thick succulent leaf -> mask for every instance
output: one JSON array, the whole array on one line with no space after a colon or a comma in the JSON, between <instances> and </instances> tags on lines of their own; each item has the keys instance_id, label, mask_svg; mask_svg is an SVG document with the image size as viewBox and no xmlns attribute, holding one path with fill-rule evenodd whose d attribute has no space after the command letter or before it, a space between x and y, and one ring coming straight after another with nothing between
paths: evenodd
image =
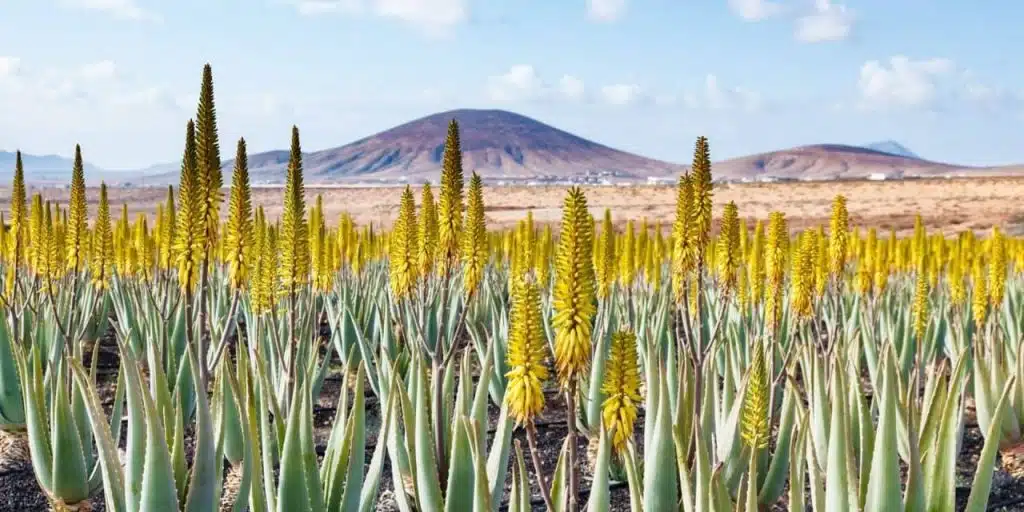
<instances>
[{"instance_id":1,"label":"thick succulent leaf","mask_svg":"<svg viewBox=\"0 0 1024 512\"><path fill-rule=\"evenodd\" d=\"M611 449L606 430L601 426L599 436L597 458L594 468L594 476L591 484L591 488L587 508L588 512L606 512L610 510L609 470Z\"/></svg>"},{"instance_id":2,"label":"thick succulent leaf","mask_svg":"<svg viewBox=\"0 0 1024 512\"><path fill-rule=\"evenodd\" d=\"M117 445L112 435L101 403L98 398L94 383L88 377L85 371L77 361L70 362L75 381L82 390L86 398L87 411L96 439L99 464L101 471L106 507L113 512L122 512L126 510L125 504L124 485L125 480L123 470L118 456Z\"/></svg>"},{"instance_id":3,"label":"thick succulent leaf","mask_svg":"<svg viewBox=\"0 0 1024 512\"><path fill-rule=\"evenodd\" d=\"M978 460L977 470L974 476L968 501L964 512L984 512L987 508L990 495L994 469L996 465L996 457L1001 436L1002 417L1006 417L1010 399L1015 383L1015 377L1011 377L1007 382L993 413L991 424L985 437L985 442Z\"/></svg>"}]
</instances>

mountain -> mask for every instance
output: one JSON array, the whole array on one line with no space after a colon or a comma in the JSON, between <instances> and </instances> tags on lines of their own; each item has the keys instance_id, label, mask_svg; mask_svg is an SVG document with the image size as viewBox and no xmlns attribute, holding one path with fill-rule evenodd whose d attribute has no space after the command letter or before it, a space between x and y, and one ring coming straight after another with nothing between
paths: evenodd
<instances>
[{"instance_id":1,"label":"mountain","mask_svg":"<svg viewBox=\"0 0 1024 512\"><path fill-rule=\"evenodd\" d=\"M649 176L665 176L677 173L681 166L617 150L572 134L528 117L507 111L462 109L439 113L420 118L340 147L303 153L304 177L309 184L359 181L400 180L418 181L438 178L449 123L453 118L459 122L464 171L467 176L474 171L489 180L514 179L565 179L590 175L630 180L642 180ZM285 177L289 156L285 149L249 155L248 163L252 182L281 183ZM176 172L148 178L146 182L177 178ZM232 172L233 161L226 161L223 166L225 174Z\"/></svg>"},{"instance_id":2,"label":"mountain","mask_svg":"<svg viewBox=\"0 0 1024 512\"><path fill-rule=\"evenodd\" d=\"M921 158L905 146L893 140L885 140L868 144L863 146L864 148L903 157L919 159Z\"/></svg>"},{"instance_id":3,"label":"mountain","mask_svg":"<svg viewBox=\"0 0 1024 512\"><path fill-rule=\"evenodd\" d=\"M822 144L805 146L730 159L713 164L713 173L717 180L747 180L770 179L806 180L861 179L877 176L892 179L918 177L973 176L1024 175L1024 166L972 167L930 161L914 157L901 156L864 147L834 144Z\"/></svg>"},{"instance_id":4,"label":"mountain","mask_svg":"<svg viewBox=\"0 0 1024 512\"><path fill-rule=\"evenodd\" d=\"M464 169L467 176L474 170L488 181L513 180L560 182L637 182L655 178L671 181L689 166L656 160L618 150L580 137L531 118L507 111L462 109L429 115L339 147L303 153L305 179L310 185L438 181L448 123L453 119L459 122ZM971 167L922 159L896 141L882 141L866 147L836 144L809 145L718 161L712 165L715 180L734 181L771 180L809 180L972 176L1024 175L1023 166ZM249 174L254 184L281 184L286 174L289 152L282 149L249 155ZM165 163L132 174L136 183L156 185L178 182L181 163ZM223 163L226 184L230 182L233 160Z\"/></svg>"},{"instance_id":5,"label":"mountain","mask_svg":"<svg viewBox=\"0 0 1024 512\"><path fill-rule=\"evenodd\" d=\"M22 159L26 182L35 183L58 182L69 182L73 165L73 159L57 155L37 155L22 153ZM0 151L0 179L6 182L13 178L16 159L16 151ZM85 161L83 167L86 175L104 173L105 171Z\"/></svg>"},{"instance_id":6,"label":"mountain","mask_svg":"<svg viewBox=\"0 0 1024 512\"><path fill-rule=\"evenodd\" d=\"M22 152L22 159L26 183L40 185L66 185L70 183L73 166L73 158L64 157L59 155L37 155L29 154ZM101 180L111 184L129 181L141 175L136 171L114 171L103 169L85 161L83 167L87 185L97 185ZM16 151L0 151L0 183L8 183L12 180L16 161Z\"/></svg>"}]
</instances>

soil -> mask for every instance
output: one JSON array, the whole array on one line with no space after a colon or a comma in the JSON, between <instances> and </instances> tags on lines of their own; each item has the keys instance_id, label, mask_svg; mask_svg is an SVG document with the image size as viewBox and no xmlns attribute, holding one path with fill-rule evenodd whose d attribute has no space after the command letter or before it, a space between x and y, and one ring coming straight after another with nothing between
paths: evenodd
<instances>
[{"instance_id":1,"label":"soil","mask_svg":"<svg viewBox=\"0 0 1024 512\"><path fill-rule=\"evenodd\" d=\"M0 471L0 512L48 511L49 505L35 478L29 461L6 465ZM536 421L541 464L549 480L556 465L559 452L567 431L563 395L549 391L544 411ZM966 504L978 458L984 441L976 422L968 414L961 453L957 461L957 510L963 510ZM336 411L335 407L342 382L341 375L328 375L314 409L315 440L319 457L323 455ZM1024 479L1015 478L1001 469L1001 460L994 476L987 511L1024 511ZM108 410L112 406L117 367L116 349L110 332L102 341L97 362L100 399ZM367 399L367 440L366 463L370 461L381 422L379 402L368 392ZM397 511L389 461L385 459L376 511ZM518 429L513 436L522 445L531 487L533 510L544 511L524 430ZM593 475L586 457L589 439L579 434L577 448L581 458L580 467L581 504L585 505ZM626 511L630 510L628 488L625 481L611 481L611 511ZM493 432L499 413L498 408L489 404L489 435ZM92 499L93 511L100 512L105 510L101 488ZM507 511L507 499L511 480L507 479L499 510ZM642 439L643 411L639 411L635 439ZM787 503L782 502L772 507L772 511L788 511ZM191 445L186 447L187 457L191 458Z\"/></svg>"}]
</instances>

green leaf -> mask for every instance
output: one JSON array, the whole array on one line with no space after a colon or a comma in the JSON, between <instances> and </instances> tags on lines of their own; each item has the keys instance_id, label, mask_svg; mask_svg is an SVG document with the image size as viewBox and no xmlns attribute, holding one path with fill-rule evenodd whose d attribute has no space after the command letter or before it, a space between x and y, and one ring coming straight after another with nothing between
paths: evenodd
<instances>
[{"instance_id":1,"label":"green leaf","mask_svg":"<svg viewBox=\"0 0 1024 512\"><path fill-rule=\"evenodd\" d=\"M978 460L977 470L974 476L965 512L982 512L986 510L990 494L993 474L996 463L996 457L1001 436L1001 423L1006 413L1015 382L1015 377L1010 377L1007 382L993 413L991 424L985 437L985 442Z\"/></svg>"},{"instance_id":2,"label":"green leaf","mask_svg":"<svg viewBox=\"0 0 1024 512\"><path fill-rule=\"evenodd\" d=\"M597 459L594 469L594 475L591 487L587 508L588 512L606 512L610 510L609 472L611 447L606 429L601 425L599 435Z\"/></svg>"}]
</instances>

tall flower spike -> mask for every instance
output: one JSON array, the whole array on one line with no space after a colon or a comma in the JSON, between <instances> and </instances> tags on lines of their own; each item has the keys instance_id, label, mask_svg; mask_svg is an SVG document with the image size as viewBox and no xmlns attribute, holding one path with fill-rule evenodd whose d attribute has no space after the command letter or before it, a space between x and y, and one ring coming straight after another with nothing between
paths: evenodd
<instances>
[{"instance_id":1,"label":"tall flower spike","mask_svg":"<svg viewBox=\"0 0 1024 512\"><path fill-rule=\"evenodd\" d=\"M814 231L804 231L798 238L796 251L792 267L791 290L792 288L791 303L792 313L797 319L804 320L810 318L813 311L814 291L814 263L817 241Z\"/></svg>"},{"instance_id":2,"label":"tall flower spike","mask_svg":"<svg viewBox=\"0 0 1024 512\"><path fill-rule=\"evenodd\" d=\"M440 199L439 203L438 264L441 274L448 275L457 261L460 251L459 237L462 231L463 211L463 180L462 157L458 123L453 119L449 124L447 136L445 142L442 162Z\"/></svg>"},{"instance_id":3,"label":"tall flower spike","mask_svg":"<svg viewBox=\"0 0 1024 512\"><path fill-rule=\"evenodd\" d=\"M467 297L473 296L476 292L483 275L484 267L487 261L487 236L482 184L480 176L474 172L471 178L468 194L468 200L465 223L466 231L462 249L462 258L465 270L463 285Z\"/></svg>"},{"instance_id":4,"label":"tall flower spike","mask_svg":"<svg viewBox=\"0 0 1024 512\"><path fill-rule=\"evenodd\" d=\"M111 226L109 205L105 183L101 183L97 216L94 222L92 246L90 261L90 271L93 283L97 288L104 290L109 288L109 282L113 267L113 236Z\"/></svg>"},{"instance_id":5,"label":"tall flower spike","mask_svg":"<svg viewBox=\"0 0 1024 512\"><path fill-rule=\"evenodd\" d=\"M712 198L712 176L709 146L707 138L702 136L696 140L693 162L693 207L692 214L693 222L690 234L698 262L702 264L710 241L713 199Z\"/></svg>"},{"instance_id":6,"label":"tall flower spike","mask_svg":"<svg viewBox=\"0 0 1024 512\"><path fill-rule=\"evenodd\" d=\"M769 412L769 378L767 373L764 350L756 344L753 348L753 360L748 370L748 379L743 401L741 416L741 435L748 446L754 449L763 449L767 447L770 435Z\"/></svg>"},{"instance_id":7,"label":"tall flower spike","mask_svg":"<svg viewBox=\"0 0 1024 512\"><path fill-rule=\"evenodd\" d=\"M751 303L756 306L762 303L765 295L765 239L764 224L759 220L755 225L753 239L751 246L751 251L748 257L748 277L750 284Z\"/></svg>"},{"instance_id":8,"label":"tall flower spike","mask_svg":"<svg viewBox=\"0 0 1024 512\"><path fill-rule=\"evenodd\" d=\"M976 327L980 332L985 323L987 318L989 301L988 289L986 281L986 277L981 258L975 258L972 264L971 274L972 292L971 308L972 316ZM955 274L951 272L948 277L952 280ZM962 285L962 277L960 281Z\"/></svg>"},{"instance_id":9,"label":"tall flower spike","mask_svg":"<svg viewBox=\"0 0 1024 512\"><path fill-rule=\"evenodd\" d=\"M210 64L206 64L203 70L201 88L198 102L195 128L196 160L202 199L202 214L204 225L204 251L211 252L217 246L218 229L220 222L220 207L222 199L221 189L223 185L219 144L217 127L212 70Z\"/></svg>"},{"instance_id":10,"label":"tall flower spike","mask_svg":"<svg viewBox=\"0 0 1024 512\"><path fill-rule=\"evenodd\" d=\"M989 299L990 304L993 309L1001 307L1005 293L1005 288L1007 268L1008 263L1006 241L1005 235L1000 231L998 227L994 227L992 236L990 240L989 281Z\"/></svg>"},{"instance_id":11,"label":"tall flower spike","mask_svg":"<svg viewBox=\"0 0 1024 512\"><path fill-rule=\"evenodd\" d=\"M837 195L834 200L830 221L829 240L829 272L833 279L838 279L842 275L845 265L848 247L849 227L848 215L845 196Z\"/></svg>"},{"instance_id":12,"label":"tall flower spike","mask_svg":"<svg viewBox=\"0 0 1024 512\"><path fill-rule=\"evenodd\" d=\"M237 290L243 288L248 279L250 270L247 258L252 240L252 218L251 195L247 163L247 155L245 139L240 137L237 147L230 194L228 218L226 226L226 256L230 286Z\"/></svg>"},{"instance_id":13,"label":"tall flower spike","mask_svg":"<svg viewBox=\"0 0 1024 512\"><path fill-rule=\"evenodd\" d=\"M547 343L544 332L539 290L536 284L528 281L514 288L510 314L510 327L507 356L507 363L510 369L506 375L508 379L506 397L510 416L520 424L525 424L531 421L543 410L544 404L543 383L548 379L547 357Z\"/></svg>"},{"instance_id":14,"label":"tall flower spike","mask_svg":"<svg viewBox=\"0 0 1024 512\"><path fill-rule=\"evenodd\" d=\"M415 215L415 201L411 188L407 185L402 195L398 216L393 226L389 240L389 249L390 255L389 262L390 282L394 299L403 299L411 293L416 283L418 266L417 261L417 227Z\"/></svg>"},{"instance_id":15,"label":"tall flower spike","mask_svg":"<svg viewBox=\"0 0 1024 512\"><path fill-rule=\"evenodd\" d=\"M83 246L86 242L87 230L87 210L85 190L83 159L80 146L76 144L71 183L69 204L70 214L66 236L67 254L66 261L69 269L74 272L78 272L82 270L85 262Z\"/></svg>"},{"instance_id":16,"label":"tall flower spike","mask_svg":"<svg viewBox=\"0 0 1024 512\"><path fill-rule=\"evenodd\" d=\"M728 202L724 209L721 224L721 231L718 241L718 252L719 256L716 261L720 283L724 290L730 293L735 290L737 281L737 271L740 259L740 226L737 205L733 202Z\"/></svg>"},{"instance_id":17,"label":"tall flower spike","mask_svg":"<svg viewBox=\"0 0 1024 512\"><path fill-rule=\"evenodd\" d=\"M925 334L928 325L929 311L929 291L928 278L926 270L926 265L927 257L923 255L918 260L915 281L915 285L912 308L912 326L915 335L920 342Z\"/></svg>"},{"instance_id":18,"label":"tall flower spike","mask_svg":"<svg viewBox=\"0 0 1024 512\"><path fill-rule=\"evenodd\" d=\"M420 246L418 259L421 274L427 276L433 271L436 255L438 240L438 213L430 184L426 183L422 189L419 219L419 232Z\"/></svg>"},{"instance_id":19,"label":"tall flower spike","mask_svg":"<svg viewBox=\"0 0 1024 512\"><path fill-rule=\"evenodd\" d=\"M619 268L618 271L619 282L625 290L631 287L635 278L635 247L636 243L635 228L634 222L631 218L627 222L623 236L621 240L621 251L618 255Z\"/></svg>"},{"instance_id":20,"label":"tall flower spike","mask_svg":"<svg viewBox=\"0 0 1024 512\"><path fill-rule=\"evenodd\" d=\"M309 241L307 231L303 176L302 157L298 127L292 126L291 149L284 194L284 210L282 215L280 237L278 243L280 262L279 270L280 284L285 292L289 295L296 293L299 287L307 282L309 277L310 261Z\"/></svg>"},{"instance_id":21,"label":"tall flower spike","mask_svg":"<svg viewBox=\"0 0 1024 512\"><path fill-rule=\"evenodd\" d=\"M555 312L552 322L555 331L554 354L559 382L564 387L586 371L590 363L592 322L595 312L595 281L591 252L593 248L593 226L584 194L579 187L571 187L564 201L561 233L557 257L556 278L553 293L553 308Z\"/></svg>"},{"instance_id":22,"label":"tall flower spike","mask_svg":"<svg viewBox=\"0 0 1024 512\"><path fill-rule=\"evenodd\" d=\"M632 437L639 404L642 400L639 391L640 377L635 335L627 330L613 333L602 389L607 398L602 405L602 412L605 428L612 433L613 446L616 452L621 452Z\"/></svg>"},{"instance_id":23,"label":"tall flower spike","mask_svg":"<svg viewBox=\"0 0 1024 512\"><path fill-rule=\"evenodd\" d=\"M45 224L42 198L40 194L36 193L32 198L29 218L28 239L26 244L28 251L28 259L29 267L38 275L42 258L45 248L43 243Z\"/></svg>"},{"instance_id":24,"label":"tall flower spike","mask_svg":"<svg viewBox=\"0 0 1024 512\"><path fill-rule=\"evenodd\" d=\"M616 278L616 255L615 251L616 241L611 209L605 208L600 239L600 248L601 254L600 265L597 269L598 285L598 296L602 298L607 298L610 294Z\"/></svg>"},{"instance_id":25,"label":"tall flower spike","mask_svg":"<svg viewBox=\"0 0 1024 512\"><path fill-rule=\"evenodd\" d=\"M781 319L783 304L783 288L785 276L786 261L789 253L789 240L787 223L784 214L780 212L772 212L770 216L765 257L766 277L766 318L771 328L771 332L775 333Z\"/></svg>"},{"instance_id":26,"label":"tall flower spike","mask_svg":"<svg viewBox=\"0 0 1024 512\"><path fill-rule=\"evenodd\" d=\"M20 151L16 151L15 165L10 202L11 244L9 251L11 260L17 265L24 263L26 234L27 226L27 209L23 162Z\"/></svg>"},{"instance_id":27,"label":"tall flower spike","mask_svg":"<svg viewBox=\"0 0 1024 512\"><path fill-rule=\"evenodd\" d=\"M173 185L168 187L164 210L163 222L160 227L161 232L160 235L161 244L159 248L159 265L162 270L170 270L176 262L175 258L174 247L176 227L176 212Z\"/></svg>"},{"instance_id":28,"label":"tall flower spike","mask_svg":"<svg viewBox=\"0 0 1024 512\"><path fill-rule=\"evenodd\" d=\"M196 157L195 134L195 124L190 120L187 125L185 147L182 163L178 193L179 210L176 216L177 225L174 231L175 241L173 249L175 256L179 283L182 290L190 292L195 290L199 275L199 266L203 255L205 228L203 217L203 193L199 180Z\"/></svg>"},{"instance_id":29,"label":"tall flower spike","mask_svg":"<svg viewBox=\"0 0 1024 512\"><path fill-rule=\"evenodd\" d=\"M677 192L675 219L672 232L672 270L671 274L674 294L677 302L682 298L688 276L695 266L696 252L692 243L690 232L693 228L693 181L690 174L680 176Z\"/></svg>"}]
</instances>

